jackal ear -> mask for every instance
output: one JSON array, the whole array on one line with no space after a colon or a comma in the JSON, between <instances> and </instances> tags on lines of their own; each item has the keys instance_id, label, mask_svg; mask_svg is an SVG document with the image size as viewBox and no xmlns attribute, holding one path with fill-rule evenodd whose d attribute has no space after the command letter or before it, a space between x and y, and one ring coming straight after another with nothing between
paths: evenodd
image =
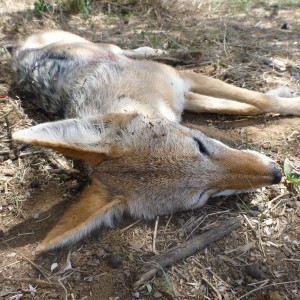
<instances>
[{"instance_id":1,"label":"jackal ear","mask_svg":"<svg viewBox=\"0 0 300 300\"><path fill-rule=\"evenodd\" d=\"M27 129L14 132L12 136L14 140L35 145L41 145L55 150L67 156L84 160L92 165L96 164L108 156L112 149L116 148L118 139L117 137L119 133L137 114L123 114L114 114L100 115L79 119L71 119L41 124Z\"/></svg>"}]
</instances>

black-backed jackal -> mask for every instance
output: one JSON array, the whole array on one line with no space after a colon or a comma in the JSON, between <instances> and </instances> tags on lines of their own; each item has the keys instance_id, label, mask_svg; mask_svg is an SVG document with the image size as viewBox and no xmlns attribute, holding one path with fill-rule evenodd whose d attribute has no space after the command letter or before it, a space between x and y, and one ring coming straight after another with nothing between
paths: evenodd
<instances>
[{"instance_id":1,"label":"black-backed jackal","mask_svg":"<svg viewBox=\"0 0 300 300\"><path fill-rule=\"evenodd\" d=\"M152 218L156 216L200 207L211 197L246 191L280 182L281 174L273 161L260 153L247 150L241 151L230 148L196 130L190 129L179 124L183 110L198 112L210 112L251 115L267 112L300 115L300 98L287 98L259 93L236 87L191 71L178 71L169 66L146 60L131 59L156 54L153 49L145 47L134 50L123 50L113 45L95 44L70 33L57 31L32 35L13 54L13 64L15 71L15 82L25 91L33 92L37 97L36 105L45 111L58 116L64 120L41 124L28 129L15 132L12 138L21 142L45 146L72 157L86 161L91 167L91 183L83 192L78 202L70 208L38 247L36 251L43 251L76 241L96 227L103 225L111 226L114 218L121 216L125 211L136 217Z\"/></svg>"}]
</instances>

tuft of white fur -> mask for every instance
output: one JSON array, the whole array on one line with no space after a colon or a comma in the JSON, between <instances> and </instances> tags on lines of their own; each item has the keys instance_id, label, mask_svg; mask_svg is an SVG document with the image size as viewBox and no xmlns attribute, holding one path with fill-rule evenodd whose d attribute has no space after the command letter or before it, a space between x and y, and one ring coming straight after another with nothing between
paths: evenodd
<instances>
[{"instance_id":1,"label":"tuft of white fur","mask_svg":"<svg viewBox=\"0 0 300 300\"><path fill-rule=\"evenodd\" d=\"M75 148L86 149L92 151L98 151L104 152L105 145L104 141L106 136L105 126L101 120L97 118L89 117L90 118L76 119L71 119L54 122L45 123L26 129L18 131L13 133L13 139L27 143L33 143L42 144L46 143L51 144L56 144L70 146ZM99 146L101 142L101 148Z\"/></svg>"},{"instance_id":2,"label":"tuft of white fur","mask_svg":"<svg viewBox=\"0 0 300 300\"><path fill-rule=\"evenodd\" d=\"M286 86L280 86L274 89L269 90L266 94L266 95L273 96L289 98L293 98L295 95L294 96L294 91L290 88Z\"/></svg>"}]
</instances>

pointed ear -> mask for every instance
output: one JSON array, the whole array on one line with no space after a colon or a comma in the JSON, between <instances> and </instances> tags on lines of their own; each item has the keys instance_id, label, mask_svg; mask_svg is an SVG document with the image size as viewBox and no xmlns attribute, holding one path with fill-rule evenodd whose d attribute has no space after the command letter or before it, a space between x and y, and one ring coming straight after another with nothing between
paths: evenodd
<instances>
[{"instance_id":1,"label":"pointed ear","mask_svg":"<svg viewBox=\"0 0 300 300\"><path fill-rule=\"evenodd\" d=\"M76 242L88 234L97 227L104 225L111 227L115 218L121 217L125 207L122 197L118 196L114 197L109 196L105 186L96 180L93 180L90 186L85 189L77 203L76 203L69 208L54 228L50 231L42 242L36 249L36 252L39 253L65 245L71 242Z\"/></svg>"},{"instance_id":2,"label":"pointed ear","mask_svg":"<svg viewBox=\"0 0 300 300\"><path fill-rule=\"evenodd\" d=\"M79 119L69 119L61 121L45 123L27 129L14 132L12 136L14 140L30 144L45 146L55 150L65 155L84 160L93 165L98 163L106 157L117 145L117 138L118 134L137 114L119 114L114 114L100 115Z\"/></svg>"}]
</instances>

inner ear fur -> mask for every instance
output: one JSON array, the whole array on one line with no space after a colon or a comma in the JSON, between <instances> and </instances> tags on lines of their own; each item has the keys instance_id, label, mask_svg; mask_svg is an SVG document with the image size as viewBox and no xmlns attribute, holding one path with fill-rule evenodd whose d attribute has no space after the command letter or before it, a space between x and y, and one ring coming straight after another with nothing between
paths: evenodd
<instances>
[{"instance_id":1,"label":"inner ear fur","mask_svg":"<svg viewBox=\"0 0 300 300\"><path fill-rule=\"evenodd\" d=\"M105 185L98 180L94 179L89 186L87 186L76 203L70 206L59 221L49 233L39 246L37 247L36 252L39 253L68 244L68 243L77 241L88 234L94 229L103 225L111 227L114 223L114 219L118 219L122 215L125 208L124 198L121 196L111 196Z\"/></svg>"},{"instance_id":2,"label":"inner ear fur","mask_svg":"<svg viewBox=\"0 0 300 300\"><path fill-rule=\"evenodd\" d=\"M79 159L86 161L90 166L94 166L98 164L102 161L106 159L108 155L104 153L99 153L78 149L74 148L66 147L62 145L58 145L48 144L50 145L43 144L43 146L47 146L46 147L54 150L68 157Z\"/></svg>"},{"instance_id":3,"label":"inner ear fur","mask_svg":"<svg viewBox=\"0 0 300 300\"><path fill-rule=\"evenodd\" d=\"M128 125L138 114L110 113L112 114L101 115L79 119L70 119L54 122L45 123L23 130L13 133L13 137L16 141L37 145L44 146L59 152L67 156L84 160L93 166L106 158L110 155L116 154L116 135Z\"/></svg>"}]
</instances>

